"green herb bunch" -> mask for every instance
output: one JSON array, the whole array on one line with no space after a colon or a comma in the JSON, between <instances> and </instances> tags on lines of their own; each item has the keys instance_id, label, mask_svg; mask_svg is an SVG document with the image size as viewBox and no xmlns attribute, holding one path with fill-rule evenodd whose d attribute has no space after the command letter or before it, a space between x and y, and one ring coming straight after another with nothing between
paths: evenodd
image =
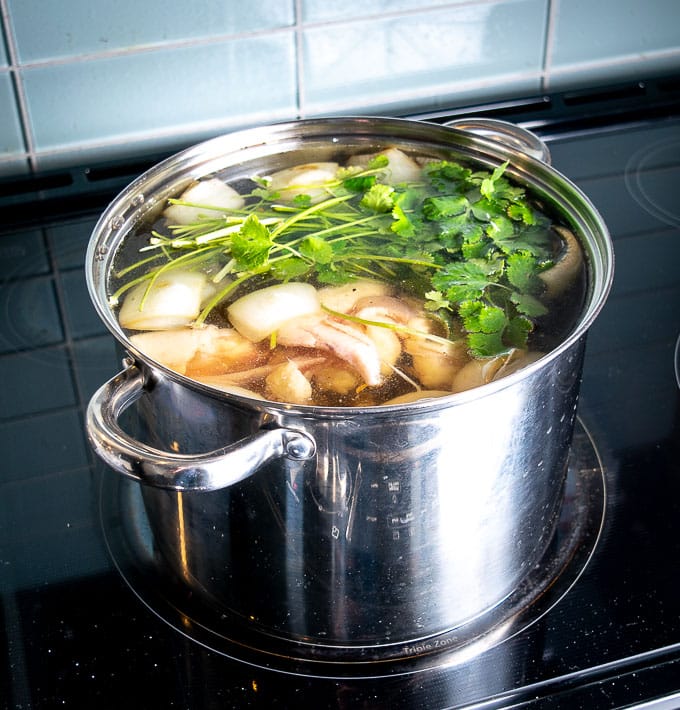
<instances>
[{"instance_id":1,"label":"green herb bunch","mask_svg":"<svg viewBox=\"0 0 680 710\"><path fill-rule=\"evenodd\" d=\"M387 157L379 155L365 167L340 168L334 181L323 185L328 197L314 204L308 194L298 195L291 204L283 204L265 179L258 179L243 208L188 225L168 226L168 234L153 231L144 250L152 253L116 275L130 278L113 296L114 302L129 288L147 279L150 287L158 276L174 268L208 268L217 287L214 295L206 304L196 323L202 323L221 302L236 295L245 284L255 279L261 284L309 279L319 284L339 284L363 277L388 281L425 300L427 310L446 321L457 318L473 357L488 357L525 347L535 319L547 313L539 298L543 287L538 274L552 264L550 221L530 203L524 189L505 178L506 163L492 171L476 170L456 161L434 161L424 165L421 181L392 185L385 183ZM189 205L214 210L210 205Z\"/></svg>"}]
</instances>

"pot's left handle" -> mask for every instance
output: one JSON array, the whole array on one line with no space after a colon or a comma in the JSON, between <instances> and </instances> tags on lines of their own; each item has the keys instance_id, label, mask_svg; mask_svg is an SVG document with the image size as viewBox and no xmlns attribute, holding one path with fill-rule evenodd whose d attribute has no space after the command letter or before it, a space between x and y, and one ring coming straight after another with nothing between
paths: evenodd
<instances>
[{"instance_id":1,"label":"pot's left handle","mask_svg":"<svg viewBox=\"0 0 680 710\"><path fill-rule=\"evenodd\" d=\"M282 457L303 461L315 456L315 442L305 433L280 427L261 431L226 447L200 454L181 454L161 451L139 442L122 430L118 423L119 415L140 397L144 390L144 378L139 368L132 364L106 383L94 394L87 409L86 422L87 435L97 455L110 467L123 475L153 486L182 491L212 491L232 485L248 477L270 460Z\"/></svg>"}]
</instances>

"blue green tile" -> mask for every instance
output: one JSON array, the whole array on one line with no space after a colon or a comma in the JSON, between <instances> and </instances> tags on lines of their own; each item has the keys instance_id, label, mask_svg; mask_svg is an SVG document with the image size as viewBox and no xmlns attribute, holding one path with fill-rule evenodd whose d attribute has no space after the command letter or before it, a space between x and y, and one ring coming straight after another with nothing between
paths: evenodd
<instances>
[{"instance_id":1,"label":"blue green tile","mask_svg":"<svg viewBox=\"0 0 680 710\"><path fill-rule=\"evenodd\" d=\"M293 36L286 33L224 42L203 46L160 50L95 60L35 67L24 70L24 86L37 151L81 149L96 146L103 151L112 142L122 151L137 141L149 146L166 142L169 133L187 135L224 126L267 120L270 116L294 114L296 102Z\"/></svg>"},{"instance_id":2,"label":"blue green tile","mask_svg":"<svg viewBox=\"0 0 680 710\"><path fill-rule=\"evenodd\" d=\"M290 26L294 21L293 0L261 0L246 3L221 0L203 0L199 3L183 2L168 2L164 0L124 0L96 3L96 11L91 0L64 0L60 2L46 2L42 0L8 0L19 58L24 63L73 56L87 55L151 45L205 40L245 32L261 31Z\"/></svg>"},{"instance_id":3,"label":"blue green tile","mask_svg":"<svg viewBox=\"0 0 680 710\"><path fill-rule=\"evenodd\" d=\"M569 0L558 5L552 60L553 66L598 60L612 60L654 50L679 48L680 40L680 4L675 0L617 0L616 4L608 0Z\"/></svg>"},{"instance_id":4,"label":"blue green tile","mask_svg":"<svg viewBox=\"0 0 680 710\"><path fill-rule=\"evenodd\" d=\"M381 109L416 104L456 103L497 91L500 84L505 95L538 90L543 56L543 35L546 18L546 0L517 0L509 2L464 5L434 12L413 13L408 16L314 27L304 31L304 114L330 113L360 108ZM523 42L510 42L507 38L521 36Z\"/></svg>"},{"instance_id":5,"label":"blue green tile","mask_svg":"<svg viewBox=\"0 0 680 710\"><path fill-rule=\"evenodd\" d=\"M4 33L0 31L0 67L4 67L8 66L8 60L5 42ZM0 30L2 29L3 23L2 17L0 17Z\"/></svg>"},{"instance_id":6,"label":"blue green tile","mask_svg":"<svg viewBox=\"0 0 680 710\"><path fill-rule=\"evenodd\" d=\"M5 161L14 158L25 150L15 95L10 75L6 73L0 73L0 155Z\"/></svg>"}]
</instances>

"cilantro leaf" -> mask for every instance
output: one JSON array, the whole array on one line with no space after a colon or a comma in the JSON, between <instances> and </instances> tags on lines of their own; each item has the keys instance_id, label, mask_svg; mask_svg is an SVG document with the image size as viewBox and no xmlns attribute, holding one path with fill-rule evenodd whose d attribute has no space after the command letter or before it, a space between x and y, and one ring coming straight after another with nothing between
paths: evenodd
<instances>
[{"instance_id":1,"label":"cilantro leaf","mask_svg":"<svg viewBox=\"0 0 680 710\"><path fill-rule=\"evenodd\" d=\"M505 171L508 165L508 161L497 167L490 176L482 178L480 189L481 194L488 200L493 200L496 189L496 184Z\"/></svg>"},{"instance_id":2,"label":"cilantro leaf","mask_svg":"<svg viewBox=\"0 0 680 710\"><path fill-rule=\"evenodd\" d=\"M508 243L511 243L515 235L514 225L511 220L503 215L495 215L490 218L486 231L489 237L499 249L505 253L512 250L512 246L508 247Z\"/></svg>"},{"instance_id":3,"label":"cilantro leaf","mask_svg":"<svg viewBox=\"0 0 680 710\"><path fill-rule=\"evenodd\" d=\"M426 165L424 171L433 187L441 191L445 191L449 189L454 185L462 191L466 190L469 186L472 173L470 169L457 162L445 161L436 161Z\"/></svg>"},{"instance_id":4,"label":"cilantro leaf","mask_svg":"<svg viewBox=\"0 0 680 710\"><path fill-rule=\"evenodd\" d=\"M513 203L508 206L507 213L510 218L516 221L520 221L527 225L533 225L536 220L534 211L525 203Z\"/></svg>"},{"instance_id":5,"label":"cilantro leaf","mask_svg":"<svg viewBox=\"0 0 680 710\"><path fill-rule=\"evenodd\" d=\"M293 198L293 204L300 209L304 209L308 208L311 204L311 195L304 193L298 193Z\"/></svg>"},{"instance_id":6,"label":"cilantro leaf","mask_svg":"<svg viewBox=\"0 0 680 710\"><path fill-rule=\"evenodd\" d=\"M480 259L472 259L467 261L450 263L446 265L432 277L432 284L438 289L443 292L450 301L457 303L468 300L481 298L486 288L492 284L496 283L496 279L492 275L494 271L490 263Z\"/></svg>"},{"instance_id":7,"label":"cilantro leaf","mask_svg":"<svg viewBox=\"0 0 680 710\"><path fill-rule=\"evenodd\" d=\"M439 291L433 290L425 293L425 300L426 298L425 308L430 311L442 309L448 310L450 306L449 300Z\"/></svg>"},{"instance_id":8,"label":"cilantro leaf","mask_svg":"<svg viewBox=\"0 0 680 710\"><path fill-rule=\"evenodd\" d=\"M343 186L347 189L353 192L366 192L375 184L377 179L375 175L355 175L347 178L343 180Z\"/></svg>"},{"instance_id":9,"label":"cilantro leaf","mask_svg":"<svg viewBox=\"0 0 680 710\"><path fill-rule=\"evenodd\" d=\"M522 349L527 348L528 337L533 329L533 324L528 318L521 316L516 316L509 321L505 334L505 338L510 346Z\"/></svg>"},{"instance_id":10,"label":"cilantro leaf","mask_svg":"<svg viewBox=\"0 0 680 710\"><path fill-rule=\"evenodd\" d=\"M377 212L391 212L394 206L394 202L392 194L394 191L394 187L380 183L374 183L362 197L360 204L367 209Z\"/></svg>"},{"instance_id":11,"label":"cilantro leaf","mask_svg":"<svg viewBox=\"0 0 680 710\"><path fill-rule=\"evenodd\" d=\"M266 226L262 224L256 215L251 214L246 219L238 232L232 236L231 245L231 253L236 262L237 270L251 270L263 266L267 262L273 243L270 233Z\"/></svg>"},{"instance_id":12,"label":"cilantro leaf","mask_svg":"<svg viewBox=\"0 0 680 710\"><path fill-rule=\"evenodd\" d=\"M334 253L332 246L322 238L312 235L305 238L299 246L299 252L311 261L320 264L328 264L333 258Z\"/></svg>"},{"instance_id":13,"label":"cilantro leaf","mask_svg":"<svg viewBox=\"0 0 680 710\"><path fill-rule=\"evenodd\" d=\"M516 307L519 312L529 317L535 318L545 315L548 311L545 305L537 298L527 293L512 293L510 299L511 301Z\"/></svg>"},{"instance_id":14,"label":"cilantro leaf","mask_svg":"<svg viewBox=\"0 0 680 710\"><path fill-rule=\"evenodd\" d=\"M441 220L446 217L450 217L463 214L467 211L469 204L467 197L463 195L446 195L439 197L431 197L427 198L423 201L422 210L426 219L433 221Z\"/></svg>"},{"instance_id":15,"label":"cilantro leaf","mask_svg":"<svg viewBox=\"0 0 680 710\"><path fill-rule=\"evenodd\" d=\"M506 352L508 349L503 342L501 333L489 333L475 332L467 334L467 341L469 349L474 356L479 358L490 357Z\"/></svg>"},{"instance_id":16,"label":"cilantro leaf","mask_svg":"<svg viewBox=\"0 0 680 710\"><path fill-rule=\"evenodd\" d=\"M272 263L271 274L275 279L284 282L302 277L310 272L312 268L311 264L303 259L296 257L290 257Z\"/></svg>"},{"instance_id":17,"label":"cilantro leaf","mask_svg":"<svg viewBox=\"0 0 680 710\"><path fill-rule=\"evenodd\" d=\"M539 267L537 259L530 253L526 251L518 251L507 256L506 265L506 273L509 283L522 293L531 294L538 293L542 289L542 285L538 275Z\"/></svg>"},{"instance_id":18,"label":"cilantro leaf","mask_svg":"<svg viewBox=\"0 0 680 710\"><path fill-rule=\"evenodd\" d=\"M462 319L464 327L468 332L480 332L489 334L491 333L502 332L508 323L508 318L504 310L496 306L487 305L477 300L469 300L460 304L459 309L459 314Z\"/></svg>"},{"instance_id":19,"label":"cilantro leaf","mask_svg":"<svg viewBox=\"0 0 680 710\"><path fill-rule=\"evenodd\" d=\"M395 233L405 237L412 237L415 233L415 228L412 222L399 204L394 204L392 211L392 215L394 221L389 229Z\"/></svg>"}]
</instances>

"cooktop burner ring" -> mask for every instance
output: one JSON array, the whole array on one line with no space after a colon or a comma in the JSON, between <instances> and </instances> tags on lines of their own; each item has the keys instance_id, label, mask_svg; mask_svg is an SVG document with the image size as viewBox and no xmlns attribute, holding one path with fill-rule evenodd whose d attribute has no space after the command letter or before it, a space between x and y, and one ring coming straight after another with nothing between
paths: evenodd
<instances>
[{"instance_id":1,"label":"cooktop burner ring","mask_svg":"<svg viewBox=\"0 0 680 710\"><path fill-rule=\"evenodd\" d=\"M356 650L320 647L244 628L240 622L210 607L180 584L161 584L154 560L158 555L146 520L139 484L107 470L102 471L100 503L100 516L105 540L114 563L125 582L148 609L174 629L198 644L220 655L258 667L295 675L330 678L385 677L459 665L507 641L534 624L556 606L580 578L594 552L604 524L606 501L605 471L594 440L578 418L570 454L564 500L554 539L542 559L510 596L479 618L450 631L415 642L379 647L374 657L358 656Z\"/></svg>"}]
</instances>

